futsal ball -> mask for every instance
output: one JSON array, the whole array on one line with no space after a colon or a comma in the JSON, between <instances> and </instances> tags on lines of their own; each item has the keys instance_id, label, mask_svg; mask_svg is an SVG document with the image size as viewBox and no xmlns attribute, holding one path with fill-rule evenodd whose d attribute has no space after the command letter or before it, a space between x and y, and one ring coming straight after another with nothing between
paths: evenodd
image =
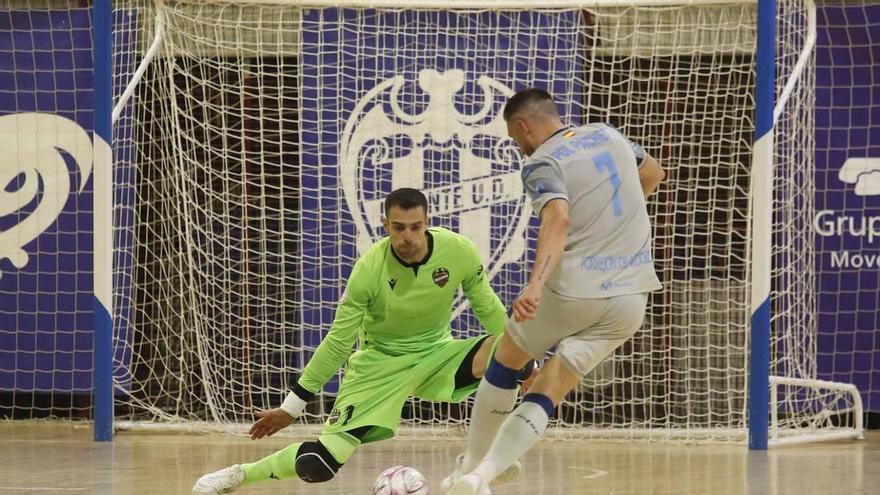
<instances>
[{"instance_id":1,"label":"futsal ball","mask_svg":"<svg viewBox=\"0 0 880 495\"><path fill-rule=\"evenodd\" d=\"M374 485L373 495L429 495L429 489L425 477L414 468L406 466L395 466L384 471L380 474Z\"/></svg>"}]
</instances>

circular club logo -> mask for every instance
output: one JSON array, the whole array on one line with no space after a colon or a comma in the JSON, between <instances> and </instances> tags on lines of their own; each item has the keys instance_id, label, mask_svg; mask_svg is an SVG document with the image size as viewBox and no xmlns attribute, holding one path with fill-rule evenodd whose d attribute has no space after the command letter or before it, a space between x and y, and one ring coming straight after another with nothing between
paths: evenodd
<instances>
[{"instance_id":1,"label":"circular club logo","mask_svg":"<svg viewBox=\"0 0 880 495\"><path fill-rule=\"evenodd\" d=\"M357 250L362 253L374 242L385 235L381 227L383 199L391 191L400 187L414 187L424 192L429 202L429 216L440 218L435 224L450 227L474 241L480 250L491 278L504 264L520 260L526 251L526 228L532 210L525 198L519 173L521 158L515 144L508 136L502 113L504 102L514 93L509 87L489 77L481 76L469 84L464 71L454 69L441 73L431 68L419 71L417 84L398 76L382 81L359 100L347 121L340 142L339 157L342 188L346 204L357 231ZM445 283L442 278L435 274L437 285Z\"/></svg>"}]
</instances>

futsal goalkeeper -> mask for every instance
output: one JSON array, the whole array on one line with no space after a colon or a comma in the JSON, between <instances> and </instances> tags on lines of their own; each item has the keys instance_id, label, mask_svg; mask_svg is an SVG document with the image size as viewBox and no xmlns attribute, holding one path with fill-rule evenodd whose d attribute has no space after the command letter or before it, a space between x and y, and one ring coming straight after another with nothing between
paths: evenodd
<instances>
[{"instance_id":1,"label":"futsal goalkeeper","mask_svg":"<svg viewBox=\"0 0 880 495\"><path fill-rule=\"evenodd\" d=\"M254 440L273 435L302 415L307 404L348 359L333 410L316 440L295 443L257 462L234 465L200 477L192 489L195 494L230 493L240 486L271 479L299 478L310 483L330 481L360 445L394 437L406 399L412 396L431 401L459 402L474 391L484 373L497 336L503 332L507 319L506 310L490 285L475 244L463 236L442 228L428 228L427 200L419 190L404 188L393 191L385 200L383 224L389 236L375 243L355 264L330 330L304 369L300 379L279 408L261 412L249 432ZM490 335L459 340L452 338L450 324L453 301L460 286L481 324ZM518 462L496 478L496 482L514 478L521 469ZM360 348L351 354L356 339Z\"/></svg>"}]
</instances>

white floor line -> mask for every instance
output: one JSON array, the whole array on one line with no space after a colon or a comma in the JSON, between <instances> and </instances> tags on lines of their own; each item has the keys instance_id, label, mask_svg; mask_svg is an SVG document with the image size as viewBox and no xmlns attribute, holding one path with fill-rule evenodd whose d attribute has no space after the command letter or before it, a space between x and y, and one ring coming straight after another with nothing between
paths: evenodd
<instances>
[{"instance_id":1,"label":"white floor line","mask_svg":"<svg viewBox=\"0 0 880 495\"><path fill-rule=\"evenodd\" d=\"M602 477L607 475L609 472L597 469L585 467L575 466L571 466L570 469L582 471L590 471L593 473L588 475L582 476L583 479L590 479Z\"/></svg>"},{"instance_id":2,"label":"white floor line","mask_svg":"<svg viewBox=\"0 0 880 495\"><path fill-rule=\"evenodd\" d=\"M66 488L44 487L31 487L9 486L0 486L0 491L8 490L21 491L62 491L83 492L87 490L86 488Z\"/></svg>"}]
</instances>

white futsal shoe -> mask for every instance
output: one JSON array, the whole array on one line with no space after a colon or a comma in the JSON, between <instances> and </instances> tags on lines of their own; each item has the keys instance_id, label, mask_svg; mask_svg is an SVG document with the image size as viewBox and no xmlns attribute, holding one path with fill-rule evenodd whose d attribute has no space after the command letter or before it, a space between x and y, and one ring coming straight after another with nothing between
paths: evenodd
<instances>
[{"instance_id":1,"label":"white futsal shoe","mask_svg":"<svg viewBox=\"0 0 880 495\"><path fill-rule=\"evenodd\" d=\"M441 493L447 493L456 482L465 474L461 472L462 462L463 464L464 454L459 454L456 459L456 466L453 472L441 482ZM521 462L517 461L491 481L490 485L498 485L510 482L517 478L520 473L522 467Z\"/></svg>"},{"instance_id":2,"label":"white futsal shoe","mask_svg":"<svg viewBox=\"0 0 880 495\"><path fill-rule=\"evenodd\" d=\"M447 495L492 495L487 483L474 473L470 473L461 477L458 481L453 484Z\"/></svg>"},{"instance_id":3,"label":"white futsal shoe","mask_svg":"<svg viewBox=\"0 0 880 495\"><path fill-rule=\"evenodd\" d=\"M216 495L232 493L241 485L245 478L245 474L240 465L237 464L205 475L198 479L192 489L192 494L203 495Z\"/></svg>"}]
</instances>

